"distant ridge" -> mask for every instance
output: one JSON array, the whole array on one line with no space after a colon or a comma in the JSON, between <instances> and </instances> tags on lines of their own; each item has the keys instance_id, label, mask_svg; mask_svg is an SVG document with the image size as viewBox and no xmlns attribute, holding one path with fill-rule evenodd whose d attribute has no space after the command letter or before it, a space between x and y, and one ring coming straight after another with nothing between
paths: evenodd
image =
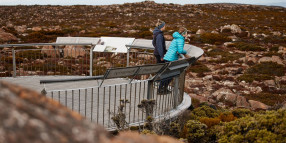
<instances>
[{"instance_id":1,"label":"distant ridge","mask_svg":"<svg viewBox=\"0 0 286 143\"><path fill-rule=\"evenodd\" d=\"M264 3L258 4L251 4L237 3L211 3L197 4L200 5L246 5L259 6L274 7L282 7L286 8L286 3L282 2L280 3L272 3L262 4Z\"/></svg>"},{"instance_id":2,"label":"distant ridge","mask_svg":"<svg viewBox=\"0 0 286 143\"><path fill-rule=\"evenodd\" d=\"M269 3L263 5L272 6L280 6L286 8L286 2L281 2L277 3Z\"/></svg>"}]
</instances>

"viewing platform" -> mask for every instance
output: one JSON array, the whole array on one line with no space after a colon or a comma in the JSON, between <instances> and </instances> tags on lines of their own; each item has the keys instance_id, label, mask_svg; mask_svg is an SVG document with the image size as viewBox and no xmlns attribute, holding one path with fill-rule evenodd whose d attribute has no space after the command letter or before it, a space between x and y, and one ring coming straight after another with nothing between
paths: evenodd
<instances>
[{"instance_id":1,"label":"viewing platform","mask_svg":"<svg viewBox=\"0 0 286 143\"><path fill-rule=\"evenodd\" d=\"M125 52L118 49L111 48L111 51L101 51L96 47L101 41L97 38L63 37L58 39L56 43L21 44L5 45L0 45L0 47L11 47L11 50L2 50L1 54L3 69L0 80L16 84L42 93L48 97L59 102L63 105L72 110L79 113L88 120L103 125L110 130L116 129L117 125L114 121L119 112L119 108L123 106L123 111L125 116L125 120L129 126L136 125L142 125L149 114L141 105L146 101L150 101L154 102L151 114L155 121L166 120L173 118L177 116L191 105L191 98L184 93L185 71L204 53L200 48L186 44L185 48L190 58L183 58L180 60L164 64L155 64L155 59L152 54L154 49L151 45L151 40L138 39L134 39L132 43L123 45L127 48ZM171 80L170 84L166 85L164 91L159 91L160 81ZM14 49L17 47L24 47L27 46L35 46L38 48L32 49ZM91 46L88 48L78 48L79 45L86 46ZM52 46L48 48L39 48L42 46ZM165 43L169 46L170 40ZM29 52L34 54L28 54Z\"/></svg>"}]
</instances>

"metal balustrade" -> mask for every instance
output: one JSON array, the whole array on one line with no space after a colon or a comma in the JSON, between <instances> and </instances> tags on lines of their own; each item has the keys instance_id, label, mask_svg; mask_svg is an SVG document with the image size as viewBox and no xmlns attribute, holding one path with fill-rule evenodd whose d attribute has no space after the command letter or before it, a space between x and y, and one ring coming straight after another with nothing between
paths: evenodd
<instances>
[{"instance_id":1,"label":"metal balustrade","mask_svg":"<svg viewBox=\"0 0 286 143\"><path fill-rule=\"evenodd\" d=\"M144 100L154 100L155 102L153 117L160 120L164 119L169 118L169 111L173 110L177 108L178 104L182 102L183 98L184 89L180 88L175 89L177 84L183 84L184 79L179 79L179 77L175 77L175 78L168 87L169 92L163 92L162 94L158 94L159 82L154 83L151 88L151 92L148 92L149 84L150 80L136 80L129 84L127 79L120 79L122 83L111 85L98 86L83 88L65 89L59 90L55 90L47 91L46 96L54 100L59 101L63 105L74 111L79 113L84 116L88 120L103 125L107 128L111 130L116 128L116 125L111 118L115 117L118 112L118 109L122 101L129 101L125 104L124 111L126 118L126 122L130 125L136 125L143 124L146 119L146 113L137 106ZM176 79L182 82L176 83Z\"/></svg>"}]
</instances>

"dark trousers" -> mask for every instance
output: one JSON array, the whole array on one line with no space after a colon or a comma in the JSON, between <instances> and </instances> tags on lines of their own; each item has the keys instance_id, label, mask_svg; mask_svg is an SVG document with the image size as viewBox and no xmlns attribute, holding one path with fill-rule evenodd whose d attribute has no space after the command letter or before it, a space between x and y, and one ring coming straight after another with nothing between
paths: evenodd
<instances>
[{"instance_id":1,"label":"dark trousers","mask_svg":"<svg viewBox=\"0 0 286 143\"><path fill-rule=\"evenodd\" d=\"M171 79L165 79L161 80L159 86L159 90L158 88L159 91L164 90L166 91L170 82L172 81L172 77ZM156 58L156 62L159 63L165 63L170 61L164 61L166 60L161 61L161 59L160 55L154 55Z\"/></svg>"},{"instance_id":2,"label":"dark trousers","mask_svg":"<svg viewBox=\"0 0 286 143\"><path fill-rule=\"evenodd\" d=\"M164 59L162 62L161 59L160 55L154 55L156 58L156 62L159 63L165 63Z\"/></svg>"}]
</instances>

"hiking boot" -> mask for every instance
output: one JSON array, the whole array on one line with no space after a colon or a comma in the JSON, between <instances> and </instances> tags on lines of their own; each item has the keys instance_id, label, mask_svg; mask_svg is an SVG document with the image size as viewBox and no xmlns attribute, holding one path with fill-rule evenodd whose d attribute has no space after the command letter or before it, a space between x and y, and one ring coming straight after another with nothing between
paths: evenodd
<instances>
[{"instance_id":1,"label":"hiking boot","mask_svg":"<svg viewBox=\"0 0 286 143\"><path fill-rule=\"evenodd\" d=\"M164 95L165 94L169 94L173 92L167 89L165 90L163 90Z\"/></svg>"},{"instance_id":2,"label":"hiking boot","mask_svg":"<svg viewBox=\"0 0 286 143\"><path fill-rule=\"evenodd\" d=\"M167 89L159 89L161 90L157 90L157 94L159 95L166 94L171 94L169 93L173 92Z\"/></svg>"}]
</instances>

